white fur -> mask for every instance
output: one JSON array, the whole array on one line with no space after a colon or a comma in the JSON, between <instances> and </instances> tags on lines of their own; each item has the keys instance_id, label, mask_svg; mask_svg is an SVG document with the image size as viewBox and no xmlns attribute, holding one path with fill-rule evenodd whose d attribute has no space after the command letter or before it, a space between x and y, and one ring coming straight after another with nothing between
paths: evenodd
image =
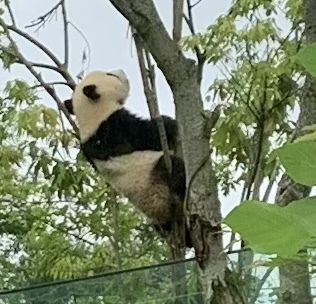
<instances>
[{"instance_id":1,"label":"white fur","mask_svg":"<svg viewBox=\"0 0 316 304\"><path fill-rule=\"evenodd\" d=\"M111 159L105 162L96 160L94 162L98 170L105 179L110 182L115 189L129 199L134 205L137 208L156 223L162 224L170 217L170 194L167 185L162 183L158 180L154 180L152 177L152 170L155 164L163 154L162 152L150 151L138 151L123 156L111 158Z\"/></svg>"},{"instance_id":2,"label":"white fur","mask_svg":"<svg viewBox=\"0 0 316 304\"><path fill-rule=\"evenodd\" d=\"M109 73L116 75L121 81L128 89L129 92L130 88L129 82L125 73L122 69L118 69L116 70L109 71Z\"/></svg>"},{"instance_id":3,"label":"white fur","mask_svg":"<svg viewBox=\"0 0 316 304\"><path fill-rule=\"evenodd\" d=\"M108 72L118 76L119 79L113 76L107 75L107 72L101 71L94 71L86 75L76 87L72 98L74 113L77 119L80 132L80 138L81 142L85 142L98 128L102 121L106 120L111 114L117 110L121 109L124 106L118 103L119 99L124 101L128 96L130 88L129 83L124 71L120 70ZM101 95L100 99L94 101L86 97L83 93L83 88L88 85L96 85L96 92Z\"/></svg>"}]
</instances>

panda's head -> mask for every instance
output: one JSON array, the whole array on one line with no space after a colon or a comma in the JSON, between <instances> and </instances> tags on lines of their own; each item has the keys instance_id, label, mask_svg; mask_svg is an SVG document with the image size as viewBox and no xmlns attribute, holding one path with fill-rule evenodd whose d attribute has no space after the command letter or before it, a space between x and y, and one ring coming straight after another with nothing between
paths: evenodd
<instances>
[{"instance_id":1,"label":"panda's head","mask_svg":"<svg viewBox=\"0 0 316 304\"><path fill-rule=\"evenodd\" d=\"M123 107L130 90L129 82L123 70L116 70L110 72L98 71L94 71L86 75L76 87L73 94L72 99L66 100L64 103L69 112L75 115L77 119L80 133L81 142L85 142L92 135L93 135L103 121L104 121L112 114Z\"/></svg>"}]
</instances>

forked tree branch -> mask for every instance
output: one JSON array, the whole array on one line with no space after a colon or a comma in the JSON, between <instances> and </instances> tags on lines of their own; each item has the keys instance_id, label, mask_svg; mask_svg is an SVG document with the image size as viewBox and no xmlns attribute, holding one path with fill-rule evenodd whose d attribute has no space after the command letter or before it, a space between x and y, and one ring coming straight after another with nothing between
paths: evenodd
<instances>
[{"instance_id":1,"label":"forked tree branch","mask_svg":"<svg viewBox=\"0 0 316 304\"><path fill-rule=\"evenodd\" d=\"M69 84L65 82L59 81L61 82L57 81L55 82L45 82L46 85L50 86L61 85L65 86L69 86ZM35 85L29 88L32 89L41 88L42 86L42 84L37 84L39 85Z\"/></svg>"},{"instance_id":2,"label":"forked tree branch","mask_svg":"<svg viewBox=\"0 0 316 304\"><path fill-rule=\"evenodd\" d=\"M31 22L31 24L26 26L26 28L30 28L38 26L39 27L35 30L38 31L39 29L39 28L43 26L52 16L57 10L65 1L66 0L60 0L57 4L53 6L50 10L41 16Z\"/></svg>"},{"instance_id":3,"label":"forked tree branch","mask_svg":"<svg viewBox=\"0 0 316 304\"><path fill-rule=\"evenodd\" d=\"M201 2L201 0L200 0L193 4L191 4L191 0L186 0L187 5L188 17L184 12L182 15L188 26L192 35L195 36L196 34L193 17L193 11L192 13L193 8ZM203 74L203 70L206 59L206 55L200 50L198 46L195 46L194 49L197 58L198 64L198 79L199 83L201 83Z\"/></svg>"}]
</instances>

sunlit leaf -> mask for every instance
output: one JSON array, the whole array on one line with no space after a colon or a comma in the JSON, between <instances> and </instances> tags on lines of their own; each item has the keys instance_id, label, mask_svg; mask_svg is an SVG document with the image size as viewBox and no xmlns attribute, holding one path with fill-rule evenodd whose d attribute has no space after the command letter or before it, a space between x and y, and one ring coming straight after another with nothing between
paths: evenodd
<instances>
[{"instance_id":1,"label":"sunlit leaf","mask_svg":"<svg viewBox=\"0 0 316 304\"><path fill-rule=\"evenodd\" d=\"M297 53L296 58L299 60L309 73L315 77L316 77L316 55L315 57L316 51L316 43L312 43L307 45L301 50Z\"/></svg>"},{"instance_id":2,"label":"sunlit leaf","mask_svg":"<svg viewBox=\"0 0 316 304\"><path fill-rule=\"evenodd\" d=\"M301 221L305 222L303 223L308 226L312 234L316 237L316 224L315 226L316 220L316 199L315 197L311 197L309 198L305 198L300 200L294 201L286 207L286 210L295 214L300 217L300 221Z\"/></svg>"},{"instance_id":3,"label":"sunlit leaf","mask_svg":"<svg viewBox=\"0 0 316 304\"><path fill-rule=\"evenodd\" d=\"M231 211L227 216L224 221L233 231L239 233L243 238L255 252L267 254L276 254L285 257L296 255L298 251L307 245L313 235L309 225L302 221L300 216L279 206L255 201L246 201Z\"/></svg>"},{"instance_id":4,"label":"sunlit leaf","mask_svg":"<svg viewBox=\"0 0 316 304\"><path fill-rule=\"evenodd\" d=\"M289 176L299 183L310 186L316 185L316 142L312 141L301 141L296 143L287 144L281 148L279 148L277 152L281 163L285 168Z\"/></svg>"}]
</instances>

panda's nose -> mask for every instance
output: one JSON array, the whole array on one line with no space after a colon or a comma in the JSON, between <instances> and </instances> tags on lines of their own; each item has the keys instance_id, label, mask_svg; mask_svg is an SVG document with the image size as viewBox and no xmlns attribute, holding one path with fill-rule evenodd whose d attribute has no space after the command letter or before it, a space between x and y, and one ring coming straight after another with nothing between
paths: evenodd
<instances>
[{"instance_id":1,"label":"panda's nose","mask_svg":"<svg viewBox=\"0 0 316 304\"><path fill-rule=\"evenodd\" d=\"M98 94L96 89L97 89L96 85L88 85L84 87L83 88L83 94L90 99L95 100L99 99L100 98L100 94Z\"/></svg>"}]
</instances>

